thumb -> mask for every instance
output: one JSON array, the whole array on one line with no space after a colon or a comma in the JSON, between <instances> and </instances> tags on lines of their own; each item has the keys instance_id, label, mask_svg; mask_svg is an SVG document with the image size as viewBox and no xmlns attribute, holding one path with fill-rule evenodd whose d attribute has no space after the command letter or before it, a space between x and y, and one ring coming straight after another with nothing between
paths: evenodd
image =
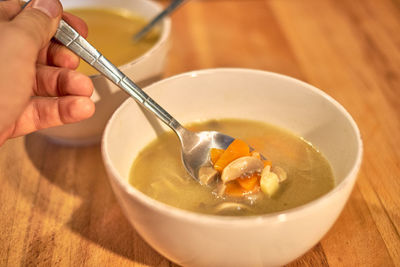
<instances>
[{"instance_id":1,"label":"thumb","mask_svg":"<svg viewBox=\"0 0 400 267\"><path fill-rule=\"evenodd\" d=\"M10 23L14 24L19 31L22 38L27 37L29 42L29 46L38 51L48 43L54 35L62 15L62 6L58 0L34 0L25 7Z\"/></svg>"}]
</instances>

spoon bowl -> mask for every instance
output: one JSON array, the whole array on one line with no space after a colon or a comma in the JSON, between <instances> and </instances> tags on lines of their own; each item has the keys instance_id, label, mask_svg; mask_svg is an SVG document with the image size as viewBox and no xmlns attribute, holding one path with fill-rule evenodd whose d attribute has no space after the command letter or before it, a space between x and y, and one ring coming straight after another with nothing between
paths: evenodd
<instances>
[{"instance_id":1,"label":"spoon bowl","mask_svg":"<svg viewBox=\"0 0 400 267\"><path fill-rule=\"evenodd\" d=\"M225 149L233 142L234 138L230 136L214 131L191 132L183 127L179 131L178 135L181 142L182 160L185 167L188 172L191 176L197 180L199 180L199 176L198 173L200 168L208 163L209 159L209 152L211 148Z\"/></svg>"}]
</instances>

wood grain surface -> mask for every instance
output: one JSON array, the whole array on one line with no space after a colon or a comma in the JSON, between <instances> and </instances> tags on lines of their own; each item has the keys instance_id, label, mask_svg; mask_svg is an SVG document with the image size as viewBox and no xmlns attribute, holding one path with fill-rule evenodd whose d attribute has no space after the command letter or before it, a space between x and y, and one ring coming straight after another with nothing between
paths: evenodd
<instances>
[{"instance_id":1,"label":"wood grain surface","mask_svg":"<svg viewBox=\"0 0 400 267\"><path fill-rule=\"evenodd\" d=\"M321 89L339 101L353 116L360 128L364 144L364 157L359 178L348 202L339 218L327 235L310 251L288 266L400 266L400 26L400 0L193 0L173 15L172 46L164 77L191 70L218 67L245 67L278 72L301 79ZM7 141L0 149L0 266L167 266L175 265L162 257L144 242L123 216L110 188L101 159L99 146L74 148L53 144L37 133ZM164 5L170 1L161 1Z\"/></svg>"}]
</instances>

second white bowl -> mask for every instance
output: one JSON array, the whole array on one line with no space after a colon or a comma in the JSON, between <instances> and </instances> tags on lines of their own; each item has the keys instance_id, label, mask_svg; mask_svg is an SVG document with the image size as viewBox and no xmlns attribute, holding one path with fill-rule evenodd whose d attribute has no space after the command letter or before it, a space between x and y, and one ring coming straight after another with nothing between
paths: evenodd
<instances>
[{"instance_id":1,"label":"second white bowl","mask_svg":"<svg viewBox=\"0 0 400 267\"><path fill-rule=\"evenodd\" d=\"M92 99L95 103L96 109L95 114L90 118L82 122L41 130L40 132L55 141L59 143L75 145L85 145L99 142L105 126L108 120L117 107L127 98L127 94L103 76L99 74L91 76L95 89ZM156 44L148 51L144 54L126 64L119 67L127 76L140 85L144 86L160 79L163 73L167 58L167 54L169 50L169 45L171 22L167 17L161 24L160 37ZM128 9L134 13L149 20L158 14L162 9L161 5L149 0L143 0L127 1L119 0L115 1L101 0L66 0L62 2L64 9L89 7L118 8Z\"/></svg>"}]
</instances>

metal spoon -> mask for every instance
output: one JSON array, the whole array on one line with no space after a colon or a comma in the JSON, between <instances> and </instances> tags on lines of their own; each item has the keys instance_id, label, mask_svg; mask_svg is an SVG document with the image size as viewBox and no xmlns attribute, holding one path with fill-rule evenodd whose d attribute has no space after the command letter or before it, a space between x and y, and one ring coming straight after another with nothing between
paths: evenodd
<instances>
[{"instance_id":1,"label":"metal spoon","mask_svg":"<svg viewBox=\"0 0 400 267\"><path fill-rule=\"evenodd\" d=\"M135 34L133 38L135 42L139 41L142 37L148 33L152 28L166 16L173 12L175 10L185 2L188 0L175 0L146 25L137 33Z\"/></svg>"},{"instance_id":2,"label":"metal spoon","mask_svg":"<svg viewBox=\"0 0 400 267\"><path fill-rule=\"evenodd\" d=\"M186 129L165 110L152 99L138 86L108 60L66 22L61 20L54 38L63 44L85 61L96 69L147 109L153 113L173 130L178 136L181 142L182 160L187 171L196 180L198 180L198 172L199 168L207 163L210 148L218 148L225 149L235 138L213 131L193 132ZM27 0L22 8L25 8L31 0Z\"/></svg>"},{"instance_id":3,"label":"metal spoon","mask_svg":"<svg viewBox=\"0 0 400 267\"><path fill-rule=\"evenodd\" d=\"M140 104L153 113L173 130L178 136L181 142L182 160L187 171L196 180L198 180L198 172L199 168L207 163L210 148L220 148L225 149L235 138L213 131L192 132L186 129L165 110L152 99L138 86L108 60L63 20L61 20L54 38L66 46L93 67L126 92Z\"/></svg>"}]
</instances>

